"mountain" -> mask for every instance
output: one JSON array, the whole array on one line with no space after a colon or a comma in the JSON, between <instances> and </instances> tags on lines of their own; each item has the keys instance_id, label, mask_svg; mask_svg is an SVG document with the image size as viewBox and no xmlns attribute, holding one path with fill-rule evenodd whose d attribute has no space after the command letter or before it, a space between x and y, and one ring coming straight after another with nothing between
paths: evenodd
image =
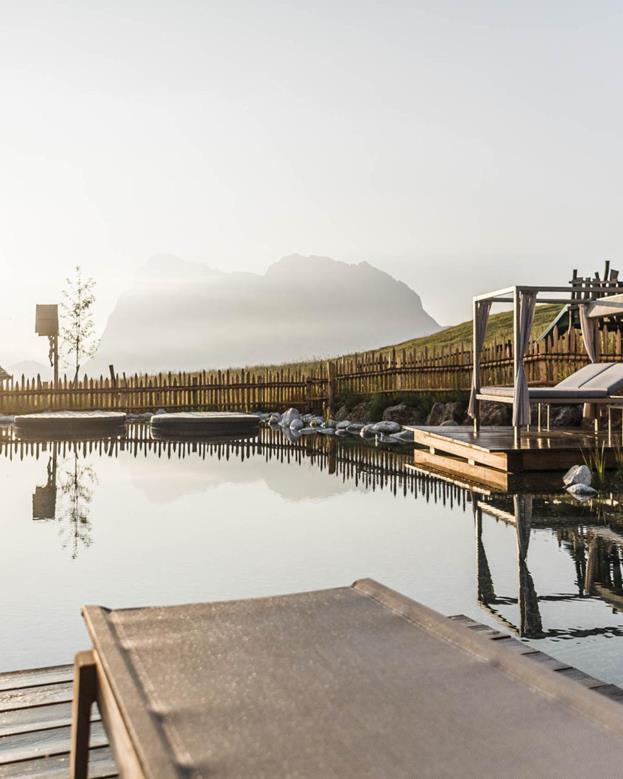
<instances>
[{"instance_id":1,"label":"mountain","mask_svg":"<svg viewBox=\"0 0 623 779\"><path fill-rule=\"evenodd\" d=\"M237 272L226 273L170 256L153 257L137 275L133 286L121 296L106 325L96 357L86 368L90 374L104 372L111 362L119 372L187 370L292 362L316 356L325 357L372 348L437 331L440 327L424 310L419 296L405 284L366 262L350 264L323 257L292 255L275 262L263 275Z\"/></svg>"}]
</instances>

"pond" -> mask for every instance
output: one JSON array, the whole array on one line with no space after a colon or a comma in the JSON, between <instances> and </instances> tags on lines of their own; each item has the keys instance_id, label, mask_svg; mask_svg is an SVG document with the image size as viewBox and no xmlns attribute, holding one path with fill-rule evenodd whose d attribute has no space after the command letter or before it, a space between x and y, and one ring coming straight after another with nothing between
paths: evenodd
<instances>
[{"instance_id":1,"label":"pond","mask_svg":"<svg viewBox=\"0 0 623 779\"><path fill-rule=\"evenodd\" d=\"M253 597L346 585L361 577L371 577L447 615L462 613L478 621L512 633L552 655L606 681L623 684L623 593L621 578L623 511L619 504L623 497L610 493L589 504L578 504L558 489L540 495L486 495L405 470L409 455L317 436L291 443L278 432L262 430L259 439L237 443L183 443L151 441L148 428L133 424L125 437L101 442L24 443L15 440L9 428L0 435L0 466L2 498L2 544L0 548L0 598L3 628L0 634L0 671L71 662L75 652L90 645L79 612L83 603L120 607Z\"/></svg>"}]
</instances>

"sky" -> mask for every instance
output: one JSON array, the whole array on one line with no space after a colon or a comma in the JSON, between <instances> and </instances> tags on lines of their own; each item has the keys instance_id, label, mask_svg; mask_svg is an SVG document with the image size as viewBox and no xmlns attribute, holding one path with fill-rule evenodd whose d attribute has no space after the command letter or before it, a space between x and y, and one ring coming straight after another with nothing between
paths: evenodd
<instances>
[{"instance_id":1,"label":"sky","mask_svg":"<svg viewBox=\"0 0 623 779\"><path fill-rule=\"evenodd\" d=\"M151 0L39 2L0 0L0 267L3 283L1 363L46 358L47 345L33 334L34 304L59 300L64 278L78 262L98 283L97 324L100 331L117 298L150 255L168 253L225 270L263 271L281 256L296 253L325 255L350 262L367 260L414 287L435 319L447 325L470 317L471 295L513 283L565 283L573 266L588 274L602 267L604 258L623 268L623 237L621 233L623 6L620 2L504 1L316 2Z\"/></svg>"}]
</instances>

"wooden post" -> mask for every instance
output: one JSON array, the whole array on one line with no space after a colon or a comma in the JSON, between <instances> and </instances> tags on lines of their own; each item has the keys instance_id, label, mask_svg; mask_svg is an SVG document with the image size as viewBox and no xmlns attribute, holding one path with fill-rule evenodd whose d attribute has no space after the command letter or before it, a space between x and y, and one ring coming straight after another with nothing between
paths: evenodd
<instances>
[{"instance_id":1,"label":"wooden post","mask_svg":"<svg viewBox=\"0 0 623 779\"><path fill-rule=\"evenodd\" d=\"M513 295L513 388L515 389L516 380L521 357L520 358L518 347L518 341L520 326L520 317L519 294L518 289L515 287ZM521 431L519 425L513 425L514 439L514 445L518 447ZM515 412L515 402L513 402L513 415Z\"/></svg>"},{"instance_id":2,"label":"wooden post","mask_svg":"<svg viewBox=\"0 0 623 779\"><path fill-rule=\"evenodd\" d=\"M333 361L327 360L325 363L326 374L327 378L327 407L332 410L335 396L335 367Z\"/></svg>"},{"instance_id":3,"label":"wooden post","mask_svg":"<svg viewBox=\"0 0 623 779\"><path fill-rule=\"evenodd\" d=\"M96 667L92 650L76 654L74 665L74 674L72 715L70 770L70 779L87 779L88 773L89 747L91 710L93 704L97 698L97 676Z\"/></svg>"},{"instance_id":4,"label":"wooden post","mask_svg":"<svg viewBox=\"0 0 623 779\"><path fill-rule=\"evenodd\" d=\"M478 349L477 336L477 317L479 306L479 301L473 301L473 354L472 358L473 364L474 392L476 396L480 390L481 373L480 370L480 354ZM474 403L473 430L476 435L479 431L480 425L480 406L479 401L475 396Z\"/></svg>"}]
</instances>

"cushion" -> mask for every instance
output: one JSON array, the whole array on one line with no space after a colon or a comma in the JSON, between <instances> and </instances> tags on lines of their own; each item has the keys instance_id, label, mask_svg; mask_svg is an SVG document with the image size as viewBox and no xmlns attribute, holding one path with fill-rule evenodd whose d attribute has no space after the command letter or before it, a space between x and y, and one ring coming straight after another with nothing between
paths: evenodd
<instances>
[{"instance_id":1,"label":"cushion","mask_svg":"<svg viewBox=\"0 0 623 779\"><path fill-rule=\"evenodd\" d=\"M592 363L581 368L557 384L556 387L561 388L572 388L577 389L582 387L588 382L603 374L607 370L615 365L615 363Z\"/></svg>"},{"instance_id":2,"label":"cushion","mask_svg":"<svg viewBox=\"0 0 623 779\"><path fill-rule=\"evenodd\" d=\"M608 366L606 370L598 374L593 378L581 386L582 391L595 389L604 390L608 395L612 395L623 388L623 363L613 363Z\"/></svg>"}]
</instances>

